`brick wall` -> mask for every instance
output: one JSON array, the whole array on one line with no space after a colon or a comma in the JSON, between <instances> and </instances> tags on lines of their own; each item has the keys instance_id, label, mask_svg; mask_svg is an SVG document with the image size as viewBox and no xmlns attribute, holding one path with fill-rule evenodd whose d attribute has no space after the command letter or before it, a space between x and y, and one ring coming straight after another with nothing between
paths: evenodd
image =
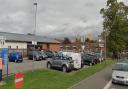
<instances>
[{"instance_id":1,"label":"brick wall","mask_svg":"<svg viewBox=\"0 0 128 89\"><path fill-rule=\"evenodd\" d=\"M54 43L46 43L42 44L42 49L47 50L56 51L60 51L60 44Z\"/></svg>"}]
</instances>

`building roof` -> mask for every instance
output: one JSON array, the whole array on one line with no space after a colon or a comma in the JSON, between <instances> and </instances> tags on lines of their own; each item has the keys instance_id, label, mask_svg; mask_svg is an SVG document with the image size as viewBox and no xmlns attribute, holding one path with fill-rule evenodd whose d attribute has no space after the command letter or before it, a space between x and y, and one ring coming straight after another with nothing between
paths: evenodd
<instances>
[{"instance_id":1,"label":"building roof","mask_svg":"<svg viewBox=\"0 0 128 89\"><path fill-rule=\"evenodd\" d=\"M12 33L4 32L0 32L0 36L4 36L5 37L7 41L17 41L28 42L32 42L34 40L38 42L51 43L61 43L53 38L51 38L40 36L29 35L23 34Z\"/></svg>"}]
</instances>

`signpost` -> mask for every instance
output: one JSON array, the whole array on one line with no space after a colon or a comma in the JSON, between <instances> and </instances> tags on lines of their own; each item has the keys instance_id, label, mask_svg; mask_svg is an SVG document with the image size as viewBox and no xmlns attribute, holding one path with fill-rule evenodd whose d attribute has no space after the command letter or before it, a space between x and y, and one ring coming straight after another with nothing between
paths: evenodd
<instances>
[{"instance_id":1,"label":"signpost","mask_svg":"<svg viewBox=\"0 0 128 89\"><path fill-rule=\"evenodd\" d=\"M16 73L15 76L15 86L17 89L22 88L24 81L24 74L19 72L20 73Z\"/></svg>"}]
</instances>

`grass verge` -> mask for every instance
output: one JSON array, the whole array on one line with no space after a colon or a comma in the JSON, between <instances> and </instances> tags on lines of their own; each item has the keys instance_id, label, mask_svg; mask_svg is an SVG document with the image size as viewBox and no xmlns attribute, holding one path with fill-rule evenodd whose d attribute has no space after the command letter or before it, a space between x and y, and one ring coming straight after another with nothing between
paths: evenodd
<instances>
[{"instance_id":1,"label":"grass verge","mask_svg":"<svg viewBox=\"0 0 128 89\"><path fill-rule=\"evenodd\" d=\"M66 89L71 86L90 76L110 65L113 64L113 61L109 60L107 60L105 61L100 64L98 64L94 66L90 67L86 69L82 69L76 72L72 73L63 73L58 71L46 70L36 70L33 72L25 72L24 85L21 89ZM4 86L0 87L0 89L16 89L14 83L14 76L10 76L9 79L8 84Z\"/></svg>"}]
</instances>

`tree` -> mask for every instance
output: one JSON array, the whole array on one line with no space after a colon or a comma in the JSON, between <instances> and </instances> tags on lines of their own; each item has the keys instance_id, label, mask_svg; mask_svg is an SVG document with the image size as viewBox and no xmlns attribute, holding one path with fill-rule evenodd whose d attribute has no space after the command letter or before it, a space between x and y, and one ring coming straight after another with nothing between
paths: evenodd
<instances>
[{"instance_id":1,"label":"tree","mask_svg":"<svg viewBox=\"0 0 128 89\"><path fill-rule=\"evenodd\" d=\"M86 42L90 42L90 39L88 38L86 38Z\"/></svg>"},{"instance_id":2,"label":"tree","mask_svg":"<svg viewBox=\"0 0 128 89\"><path fill-rule=\"evenodd\" d=\"M128 34L128 17L127 19L128 11L128 6L126 6L123 2L119 2L116 0L108 0L107 3L106 8L102 8L100 12L103 16L104 20L103 24L104 30L105 36L106 34L107 45L108 51L114 52L113 53L113 55L116 59L118 55L118 53L120 53L126 48L127 42L126 38L128 38L128 36L125 34Z\"/></svg>"},{"instance_id":3,"label":"tree","mask_svg":"<svg viewBox=\"0 0 128 89\"><path fill-rule=\"evenodd\" d=\"M65 37L63 42L61 43L66 44L71 44L71 42L69 38Z\"/></svg>"}]
</instances>

